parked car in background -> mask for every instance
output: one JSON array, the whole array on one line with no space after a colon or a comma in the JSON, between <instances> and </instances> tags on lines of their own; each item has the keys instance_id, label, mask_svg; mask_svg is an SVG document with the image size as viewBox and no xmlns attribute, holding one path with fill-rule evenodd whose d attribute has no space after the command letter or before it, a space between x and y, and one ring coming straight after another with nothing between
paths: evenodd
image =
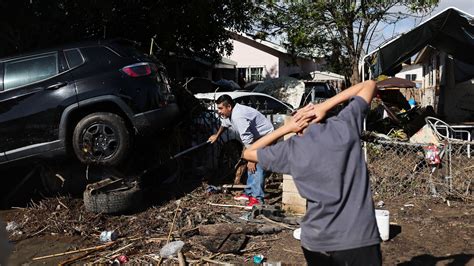
<instances>
[{"instance_id":1,"label":"parked car in background","mask_svg":"<svg viewBox=\"0 0 474 266\"><path fill-rule=\"evenodd\" d=\"M311 102L315 103L319 103L324 101L329 98L337 94L337 91L331 86L328 83L324 82L305 81L304 83L305 87L305 91L301 100L300 106L298 107L302 107L306 105Z\"/></svg>"},{"instance_id":2,"label":"parked car in background","mask_svg":"<svg viewBox=\"0 0 474 266\"><path fill-rule=\"evenodd\" d=\"M73 153L81 162L105 165L116 165L123 161L132 145L132 140L135 136L146 135L166 127L177 117L179 110L170 91L164 67L154 59L134 48L132 41L115 40L74 44L13 57L0 59L0 165L31 157L50 157L67 152Z\"/></svg>"},{"instance_id":3,"label":"parked car in background","mask_svg":"<svg viewBox=\"0 0 474 266\"><path fill-rule=\"evenodd\" d=\"M207 108L214 111L216 110L215 100L222 95L226 94L230 96L235 102L240 104L252 107L259 111L267 117L272 123L276 128L282 125L284 121L284 115L290 114L295 110L292 106L277 99L269 95L261 93L253 92L235 91L233 92L203 93L195 94L195 97L203 101Z\"/></svg>"}]
</instances>

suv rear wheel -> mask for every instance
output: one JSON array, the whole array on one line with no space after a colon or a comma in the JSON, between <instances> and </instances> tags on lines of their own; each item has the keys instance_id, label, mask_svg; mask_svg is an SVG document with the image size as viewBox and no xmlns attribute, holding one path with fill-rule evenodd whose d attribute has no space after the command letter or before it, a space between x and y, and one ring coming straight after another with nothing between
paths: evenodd
<instances>
[{"instance_id":1,"label":"suv rear wheel","mask_svg":"<svg viewBox=\"0 0 474 266\"><path fill-rule=\"evenodd\" d=\"M85 117L77 124L73 133L73 137L72 142L75 154L82 163L115 166L124 160L130 148L131 137L125 122L122 117L112 113L100 112L93 113Z\"/></svg>"}]
</instances>

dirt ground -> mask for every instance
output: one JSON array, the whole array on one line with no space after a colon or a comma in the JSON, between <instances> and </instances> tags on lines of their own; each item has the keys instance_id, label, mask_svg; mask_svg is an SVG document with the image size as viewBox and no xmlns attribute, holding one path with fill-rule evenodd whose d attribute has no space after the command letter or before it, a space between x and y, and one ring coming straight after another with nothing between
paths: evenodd
<instances>
[{"instance_id":1,"label":"dirt ground","mask_svg":"<svg viewBox=\"0 0 474 266\"><path fill-rule=\"evenodd\" d=\"M206 184L198 184L193 191L183 193L179 196L174 195L144 207L142 211L133 214L114 216L85 212L81 199L65 197L49 198L33 203L29 207L5 210L0 213L0 217L4 222L16 223L17 228L8 232L13 246L13 251L10 257L10 265L29 264L56 264L75 258L75 263L95 262L100 263L111 263L119 255L126 255L131 263L178 264L177 259L167 259L160 261L158 252L170 236L170 240L183 240L186 244L183 250L184 256L189 263L202 264L206 261L223 262L238 264L253 264L253 256L262 254L267 262L280 262L285 265L300 265L305 263L300 247L299 241L292 237L292 231L260 218L248 223L238 217L248 212L240 208L212 206L207 203L239 204L232 199L232 194L216 193L208 194ZM473 204L459 201L445 202L439 198L425 197L412 198L401 197L389 199L375 199L376 202L384 200L383 208L390 211L390 239L382 244L383 259L384 265L474 265L474 225ZM283 230L278 233L247 235L245 243L236 254L212 253L203 245L202 236L184 234L192 229L206 224L259 225L266 224ZM96 251L80 252L48 259L33 260L37 257L103 245L99 240L99 233L104 230L116 230L120 237L112 244ZM155 195L163 195L172 190L165 189L161 191L154 191Z\"/></svg>"}]
</instances>

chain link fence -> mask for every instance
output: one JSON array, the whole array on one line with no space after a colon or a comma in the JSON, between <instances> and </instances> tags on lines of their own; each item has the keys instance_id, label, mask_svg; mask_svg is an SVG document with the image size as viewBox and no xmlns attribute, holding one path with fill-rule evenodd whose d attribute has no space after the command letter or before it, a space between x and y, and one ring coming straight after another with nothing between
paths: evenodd
<instances>
[{"instance_id":1,"label":"chain link fence","mask_svg":"<svg viewBox=\"0 0 474 266\"><path fill-rule=\"evenodd\" d=\"M436 146L429 144L416 144L393 140L377 140L365 141L363 145L366 153L367 163L373 192L387 197L407 194L414 195L428 195L472 201L474 199L472 184L474 173L474 154L472 150L474 142L446 142Z\"/></svg>"}]
</instances>

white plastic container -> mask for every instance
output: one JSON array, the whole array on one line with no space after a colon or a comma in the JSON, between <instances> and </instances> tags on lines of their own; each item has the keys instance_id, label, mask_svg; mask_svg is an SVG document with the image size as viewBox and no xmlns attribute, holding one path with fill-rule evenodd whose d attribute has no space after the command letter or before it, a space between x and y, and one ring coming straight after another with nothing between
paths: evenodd
<instances>
[{"instance_id":1,"label":"white plastic container","mask_svg":"<svg viewBox=\"0 0 474 266\"><path fill-rule=\"evenodd\" d=\"M383 241L387 241L389 238L389 230L390 226L389 221L389 212L388 210L384 210L376 209L375 211L376 217L376 221L380 236Z\"/></svg>"}]
</instances>

